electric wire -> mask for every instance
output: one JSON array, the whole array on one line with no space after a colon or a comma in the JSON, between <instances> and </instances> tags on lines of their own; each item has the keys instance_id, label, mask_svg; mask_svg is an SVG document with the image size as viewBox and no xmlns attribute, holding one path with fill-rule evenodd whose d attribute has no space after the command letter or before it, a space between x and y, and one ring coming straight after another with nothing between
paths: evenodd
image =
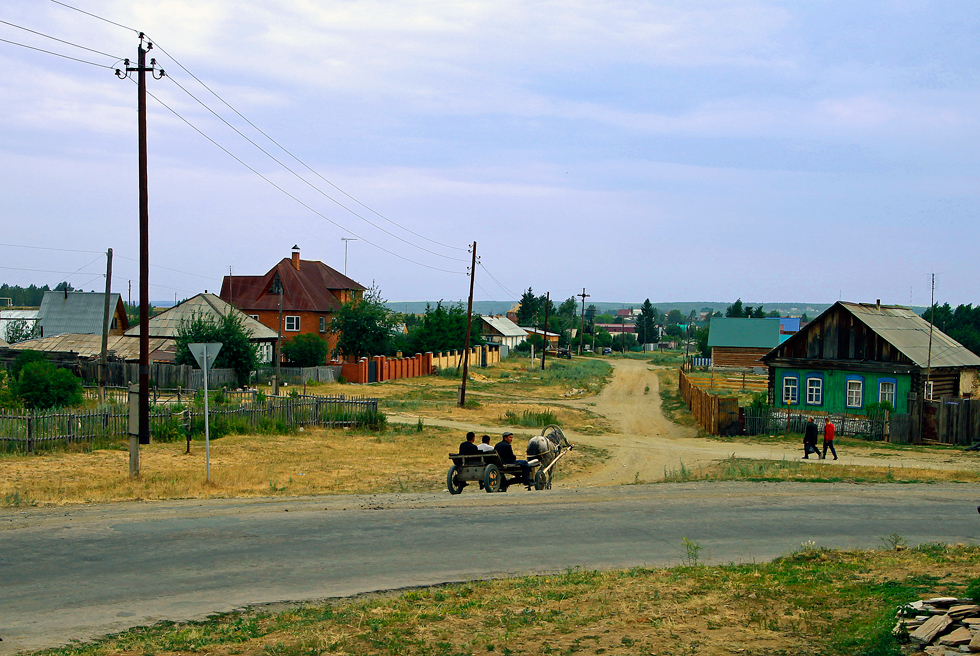
<instances>
[{"instance_id":1,"label":"electric wire","mask_svg":"<svg viewBox=\"0 0 980 656\"><path fill-rule=\"evenodd\" d=\"M498 302L479 284L474 281L474 283L486 297L490 300L494 302Z\"/></svg>"},{"instance_id":2,"label":"electric wire","mask_svg":"<svg viewBox=\"0 0 980 656\"><path fill-rule=\"evenodd\" d=\"M97 15L72 6L58 0L50 0L54 3L97 19L116 26L139 34L138 30L126 26L115 22Z\"/></svg>"},{"instance_id":3,"label":"electric wire","mask_svg":"<svg viewBox=\"0 0 980 656\"><path fill-rule=\"evenodd\" d=\"M504 286L497 278L493 276L485 266L481 263L478 264L496 284L504 291L509 295L515 298L520 298L521 295L515 294Z\"/></svg>"},{"instance_id":4,"label":"electric wire","mask_svg":"<svg viewBox=\"0 0 980 656\"><path fill-rule=\"evenodd\" d=\"M90 52L112 58L118 61L124 59L113 55L96 50L71 42L37 31L0 19L0 23L46 38Z\"/></svg>"},{"instance_id":5,"label":"electric wire","mask_svg":"<svg viewBox=\"0 0 980 656\"><path fill-rule=\"evenodd\" d=\"M18 46L40 52L60 57L74 61L112 70L112 66L97 63L69 56L20 43L5 39L0 38L0 42L2 42Z\"/></svg>"},{"instance_id":6,"label":"electric wire","mask_svg":"<svg viewBox=\"0 0 980 656\"><path fill-rule=\"evenodd\" d=\"M170 75L166 76L180 89L207 110L214 116L228 127L294 176L326 198L356 217L364 221L373 227L404 243L438 257L465 263L466 259L447 256L410 242L368 219L329 195L270 153L218 114L207 105L179 83Z\"/></svg>"},{"instance_id":7,"label":"electric wire","mask_svg":"<svg viewBox=\"0 0 980 656\"><path fill-rule=\"evenodd\" d=\"M214 276L203 275L175 269L161 265L150 263L151 267L157 268L173 272L197 277L209 280L214 280ZM139 259L118 255L117 258L133 262L139 262Z\"/></svg>"},{"instance_id":8,"label":"electric wire","mask_svg":"<svg viewBox=\"0 0 980 656\"><path fill-rule=\"evenodd\" d=\"M91 254L102 253L102 251L98 251L74 249L69 249L49 247L43 247L22 245L14 244L0 243L0 247L5 247L20 248L42 250L47 250L63 252L68 252L87 253Z\"/></svg>"},{"instance_id":9,"label":"electric wire","mask_svg":"<svg viewBox=\"0 0 980 656\"><path fill-rule=\"evenodd\" d=\"M301 200L246 163L214 140L173 109L150 92L146 93L191 128L218 148L237 161L243 166L291 199L308 210L340 229L378 249L400 259L419 266L437 271L461 275L466 275L461 272L432 266L411 259L383 247L349 230Z\"/></svg>"},{"instance_id":10,"label":"electric wire","mask_svg":"<svg viewBox=\"0 0 980 656\"><path fill-rule=\"evenodd\" d=\"M446 248L462 251L467 251L465 247L452 246L424 236L390 219L357 199L320 174L304 162L242 114L234 107L220 96L206 84L185 67L177 60L157 42L153 41L156 47L168 57L179 67L213 95L217 99L254 129L314 175L357 204L389 223L421 239ZM362 218L351 210L347 210L354 214Z\"/></svg>"}]
</instances>

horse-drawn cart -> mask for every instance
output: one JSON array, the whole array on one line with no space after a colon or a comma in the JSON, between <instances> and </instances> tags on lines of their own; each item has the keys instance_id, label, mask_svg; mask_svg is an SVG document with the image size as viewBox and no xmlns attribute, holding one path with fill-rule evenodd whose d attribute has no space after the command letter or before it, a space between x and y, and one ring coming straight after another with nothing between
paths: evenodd
<instances>
[{"instance_id":1,"label":"horse-drawn cart","mask_svg":"<svg viewBox=\"0 0 980 656\"><path fill-rule=\"evenodd\" d=\"M447 474L447 488L451 494L460 494L467 483L478 483L481 489L491 492L506 491L510 485L524 483L521 465L503 463L497 451L486 451L478 454L465 455L459 454L449 454L452 463ZM557 425L550 425L543 429L541 435L532 437L527 446L527 461L530 468L530 475L535 490L551 489L556 462L573 448Z\"/></svg>"}]
</instances>

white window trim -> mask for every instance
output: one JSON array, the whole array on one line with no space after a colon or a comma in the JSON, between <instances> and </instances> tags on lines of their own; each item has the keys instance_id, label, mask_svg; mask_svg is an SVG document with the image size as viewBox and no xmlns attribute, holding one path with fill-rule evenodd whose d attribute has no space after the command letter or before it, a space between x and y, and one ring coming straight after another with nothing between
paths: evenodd
<instances>
[{"instance_id":1,"label":"white window trim","mask_svg":"<svg viewBox=\"0 0 980 656\"><path fill-rule=\"evenodd\" d=\"M925 400L934 400L934 381L929 380L925 382L925 389L924 387L925 395Z\"/></svg>"},{"instance_id":2,"label":"white window trim","mask_svg":"<svg viewBox=\"0 0 980 656\"><path fill-rule=\"evenodd\" d=\"M799 404L799 378L796 376L783 376L783 391L782 395L783 403L791 403L795 405ZM792 381L792 385L789 385L790 381Z\"/></svg>"},{"instance_id":3,"label":"white window trim","mask_svg":"<svg viewBox=\"0 0 980 656\"><path fill-rule=\"evenodd\" d=\"M326 317L319 317L319 332L324 333L326 332Z\"/></svg>"},{"instance_id":4,"label":"white window trim","mask_svg":"<svg viewBox=\"0 0 980 656\"><path fill-rule=\"evenodd\" d=\"M846 381L846 407L853 408L859 408L863 406L863 393L864 381L852 379ZM856 384L858 386L856 390L855 389L858 403L852 403L852 384Z\"/></svg>"},{"instance_id":5,"label":"white window trim","mask_svg":"<svg viewBox=\"0 0 980 656\"><path fill-rule=\"evenodd\" d=\"M295 332L300 332L300 315L285 315L284 318L284 331ZM290 319L295 320L295 327L290 327Z\"/></svg>"},{"instance_id":6,"label":"white window trim","mask_svg":"<svg viewBox=\"0 0 980 656\"><path fill-rule=\"evenodd\" d=\"M806 379L807 405L822 405L822 391L823 381L820 377L812 376ZM811 390L815 390L815 401L811 396ZM815 383L815 385L811 387L811 383Z\"/></svg>"},{"instance_id":7,"label":"white window trim","mask_svg":"<svg viewBox=\"0 0 980 656\"><path fill-rule=\"evenodd\" d=\"M879 392L878 399L879 403L888 402L894 406L897 386L893 381L879 381ZM891 386L891 392L887 396L891 398L886 398L884 391L885 384Z\"/></svg>"}]
</instances>

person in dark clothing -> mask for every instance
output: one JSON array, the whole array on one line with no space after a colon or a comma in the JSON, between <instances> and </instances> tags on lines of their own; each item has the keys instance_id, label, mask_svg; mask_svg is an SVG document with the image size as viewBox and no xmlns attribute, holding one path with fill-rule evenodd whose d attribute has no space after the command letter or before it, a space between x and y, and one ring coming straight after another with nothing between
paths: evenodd
<instances>
[{"instance_id":1,"label":"person in dark clothing","mask_svg":"<svg viewBox=\"0 0 980 656\"><path fill-rule=\"evenodd\" d=\"M808 422L805 429L804 438L804 454L803 459L808 459L809 453L813 452L819 458L819 452L816 447L818 436L818 432L813 417L808 417Z\"/></svg>"},{"instance_id":2,"label":"person in dark clothing","mask_svg":"<svg viewBox=\"0 0 980 656\"><path fill-rule=\"evenodd\" d=\"M475 433L469 431L466 435L466 440L459 445L458 454L463 455L478 454L480 451L475 443Z\"/></svg>"},{"instance_id":3,"label":"person in dark clothing","mask_svg":"<svg viewBox=\"0 0 980 656\"><path fill-rule=\"evenodd\" d=\"M498 453L503 464L516 464L520 466L522 471L523 484L528 486L532 484L530 478L530 467L527 461L517 459L512 447L513 437L513 433L508 431L503 433L502 439L494 448Z\"/></svg>"}]
</instances>

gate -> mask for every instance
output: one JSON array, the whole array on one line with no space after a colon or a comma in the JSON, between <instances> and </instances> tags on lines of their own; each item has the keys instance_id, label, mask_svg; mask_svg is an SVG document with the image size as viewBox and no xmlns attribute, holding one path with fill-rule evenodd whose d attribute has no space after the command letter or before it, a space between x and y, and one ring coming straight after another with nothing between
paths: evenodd
<instances>
[{"instance_id":1,"label":"gate","mask_svg":"<svg viewBox=\"0 0 980 656\"><path fill-rule=\"evenodd\" d=\"M377 382L377 360L371 359L368 363L368 381L366 382L372 383Z\"/></svg>"}]
</instances>

